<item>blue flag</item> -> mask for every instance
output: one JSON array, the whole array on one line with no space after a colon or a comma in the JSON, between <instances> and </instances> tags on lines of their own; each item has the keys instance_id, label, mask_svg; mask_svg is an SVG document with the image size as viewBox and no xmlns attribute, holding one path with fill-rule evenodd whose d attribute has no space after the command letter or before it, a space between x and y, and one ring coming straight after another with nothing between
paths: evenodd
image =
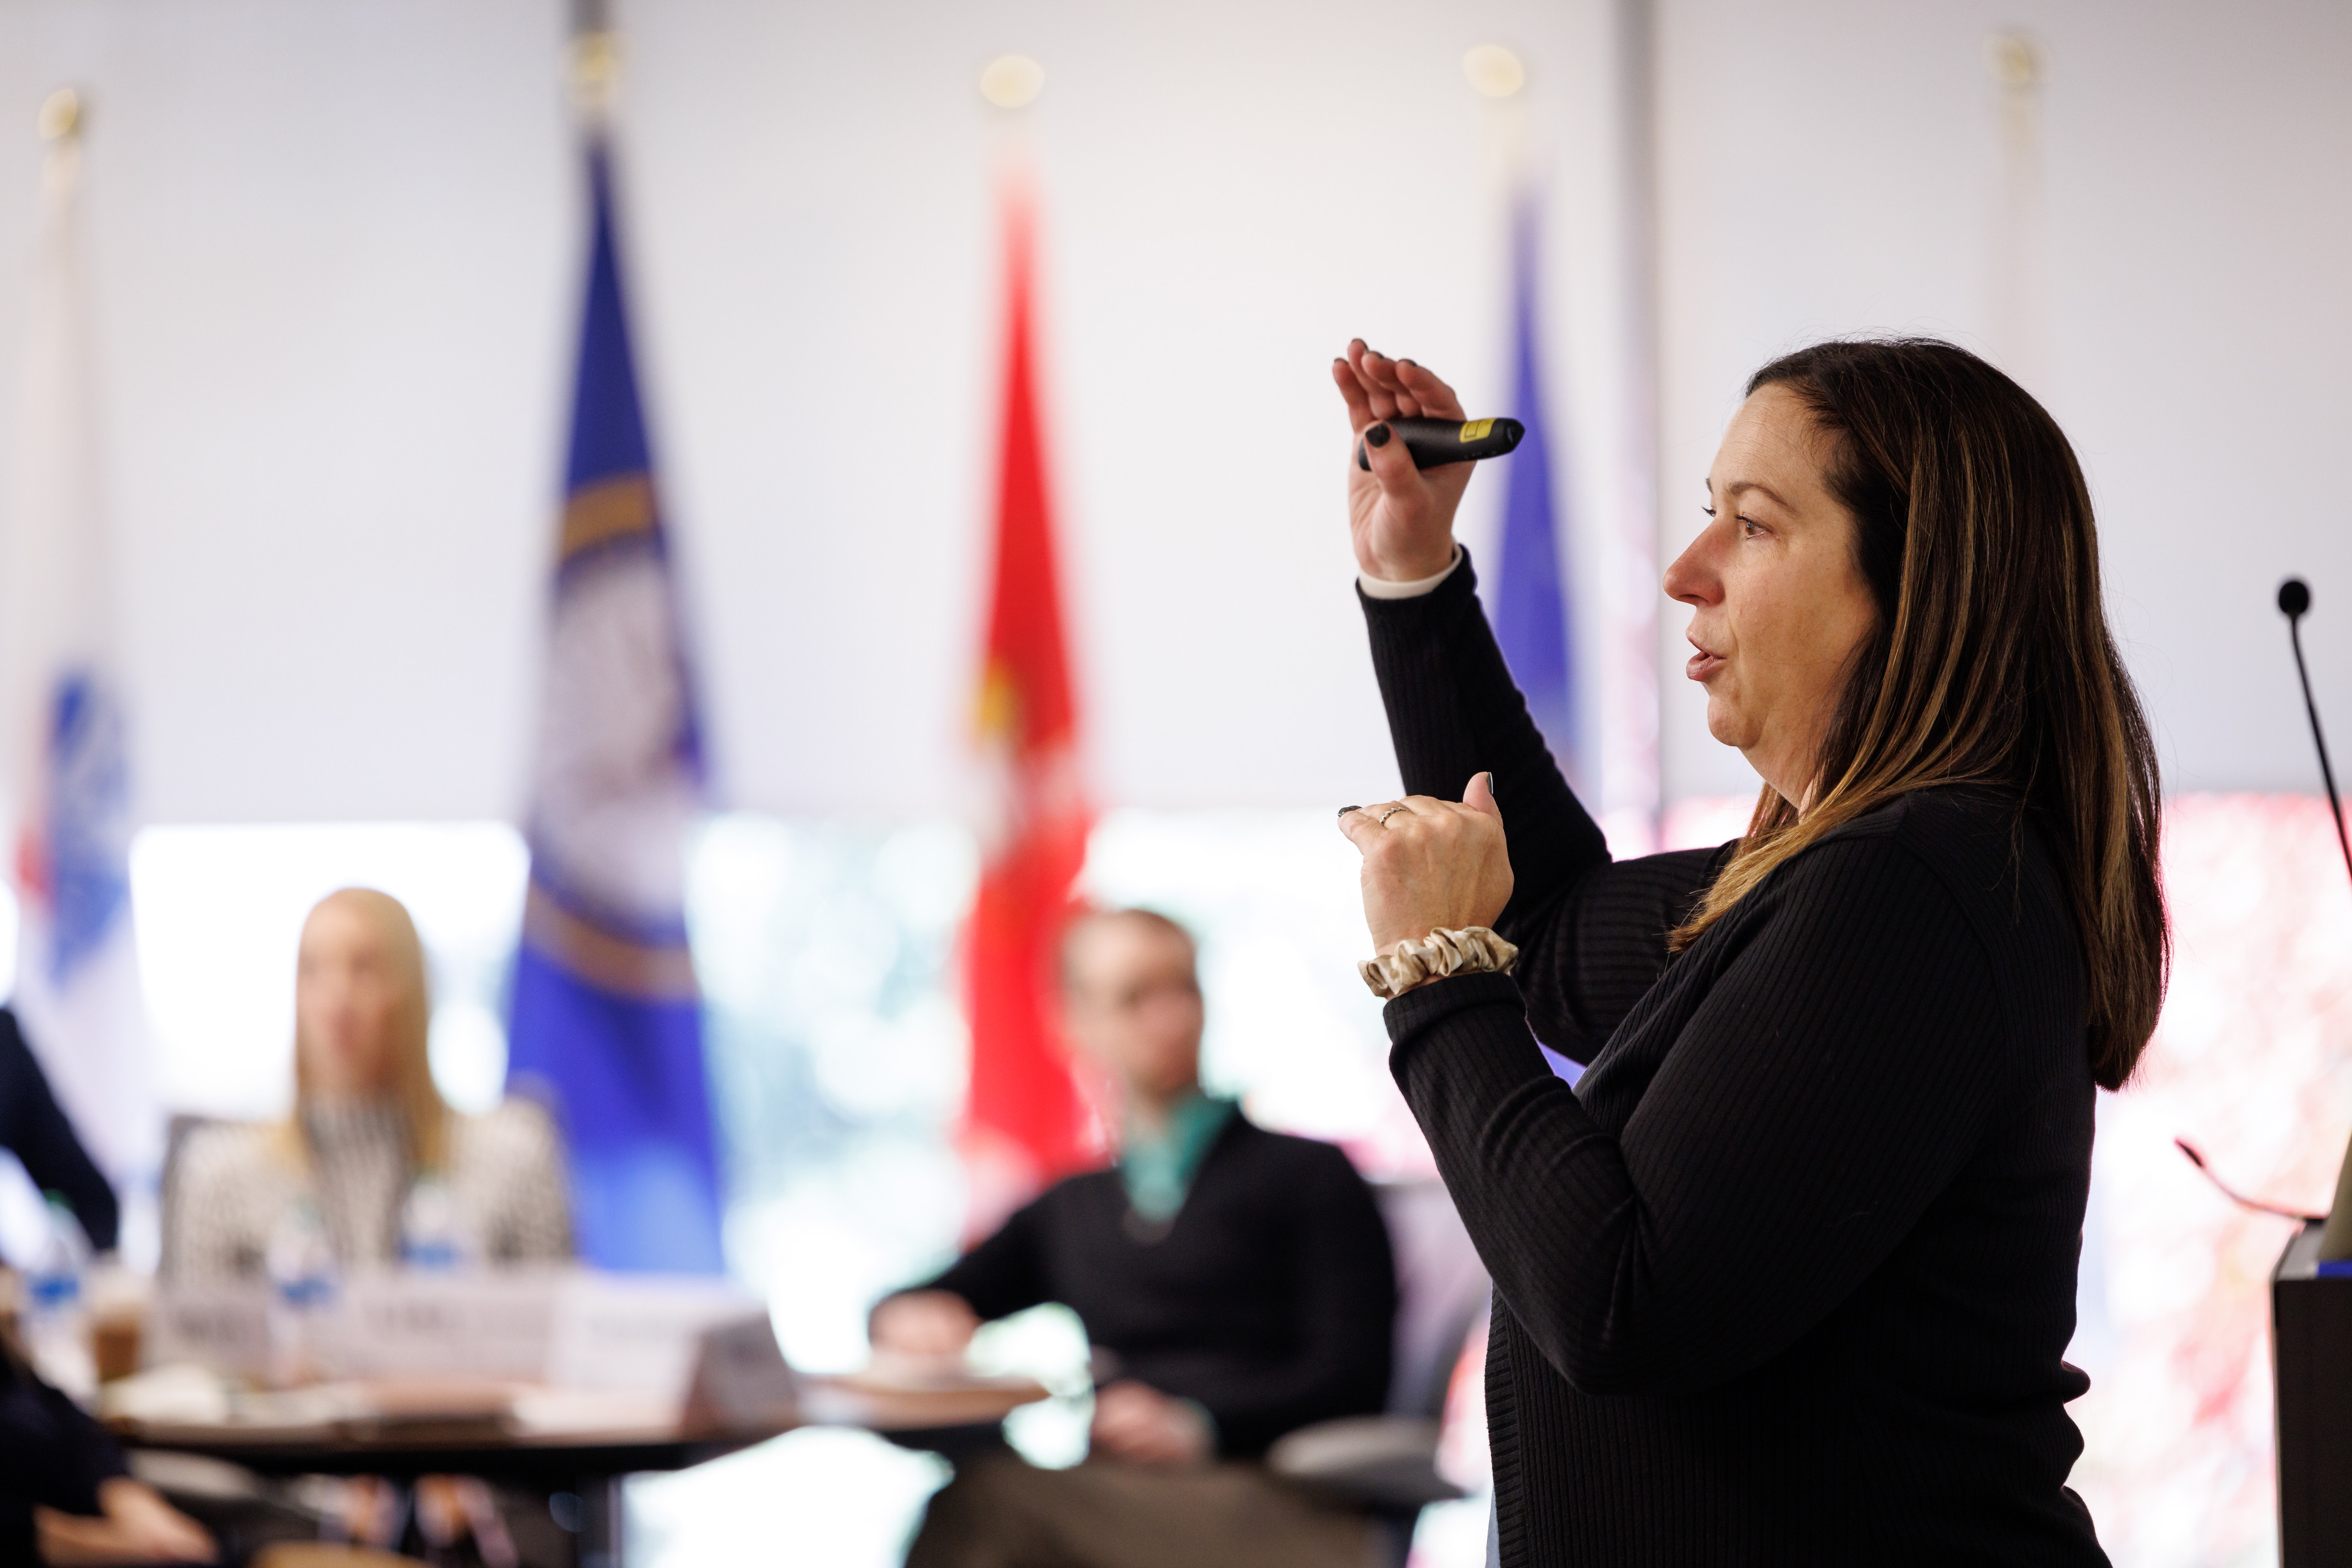
<instances>
[{"instance_id":1,"label":"blue flag","mask_svg":"<svg viewBox=\"0 0 2352 1568\"><path fill-rule=\"evenodd\" d=\"M1542 397L1537 304L1538 210L1532 197L1518 208L1514 236L1513 327L1515 371L1512 413L1527 432L1507 467L1507 482L1494 599L1496 637L1531 714L1571 785L1584 785L1574 654L1573 616L1560 560L1553 470Z\"/></svg>"},{"instance_id":2,"label":"blue flag","mask_svg":"<svg viewBox=\"0 0 2352 1568\"><path fill-rule=\"evenodd\" d=\"M1586 787L1574 658L1573 615L1562 563L1548 427L1544 417L1537 311L1539 209L1531 196L1517 211L1513 240L1513 331L1515 367L1512 415L1526 426L1522 441L1509 459L1498 560L1492 594L1496 638L1533 719L1571 786ZM1565 1058L1542 1047L1556 1073L1573 1081L1581 1070Z\"/></svg>"},{"instance_id":3,"label":"blue flag","mask_svg":"<svg viewBox=\"0 0 2352 1568\"><path fill-rule=\"evenodd\" d=\"M656 500L619 272L609 158L600 141L587 152L593 214L590 259L555 574L538 760L529 826L530 879L510 1017L509 1087L549 1100L567 1135L579 1253L606 1268L690 1272L720 1271L720 1191L701 1045L700 1008L683 916L687 838L703 805L701 746L667 544Z\"/></svg>"}]
</instances>

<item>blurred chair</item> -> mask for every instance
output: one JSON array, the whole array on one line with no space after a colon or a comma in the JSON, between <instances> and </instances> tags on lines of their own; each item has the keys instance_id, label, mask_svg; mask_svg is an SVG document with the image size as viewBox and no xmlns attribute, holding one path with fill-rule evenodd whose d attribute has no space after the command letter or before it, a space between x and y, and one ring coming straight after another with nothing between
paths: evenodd
<instances>
[{"instance_id":1,"label":"blurred chair","mask_svg":"<svg viewBox=\"0 0 2352 1568\"><path fill-rule=\"evenodd\" d=\"M218 1122L223 1119L179 1111L169 1118L158 1185L159 1234L167 1240L162 1250L162 1258L168 1261L173 1254L168 1242L177 1225L180 1206L178 1179L181 1158L193 1133ZM166 1271L166 1264L159 1264L159 1273Z\"/></svg>"},{"instance_id":2,"label":"blurred chair","mask_svg":"<svg viewBox=\"0 0 2352 1568\"><path fill-rule=\"evenodd\" d=\"M1450 1384L1470 1333L1487 1309L1491 1282L1444 1185L1434 1179L1382 1183L1374 1189L1391 1237L1400 1283L1391 1383L1384 1415L1324 1421L1289 1434L1274 1445L1267 1460L1270 1469L1304 1488L1362 1509L1381 1529L1381 1562L1402 1568L1409 1554L1415 1522L1423 1506L1467 1495L1438 1473L1435 1466Z\"/></svg>"}]
</instances>

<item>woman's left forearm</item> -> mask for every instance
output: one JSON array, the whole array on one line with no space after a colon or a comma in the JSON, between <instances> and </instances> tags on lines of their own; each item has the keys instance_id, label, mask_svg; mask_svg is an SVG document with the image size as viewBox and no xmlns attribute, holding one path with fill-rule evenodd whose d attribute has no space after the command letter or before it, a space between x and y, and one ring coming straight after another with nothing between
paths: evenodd
<instances>
[{"instance_id":1,"label":"woman's left forearm","mask_svg":"<svg viewBox=\"0 0 2352 1568\"><path fill-rule=\"evenodd\" d=\"M1542 1059L1525 1026L1515 984L1505 975L1473 975L1437 982L1391 1004L1391 1070L1431 1147L1445 1185L1495 1284L1496 1291L1548 1360L1570 1379L1599 1378L1583 1358L1611 1342L1586 1323L1597 1300L1605 1308L1626 1240L1620 1231L1640 1203L1612 1142Z\"/></svg>"},{"instance_id":2,"label":"woman's left forearm","mask_svg":"<svg viewBox=\"0 0 2352 1568\"><path fill-rule=\"evenodd\" d=\"M1499 652L1475 595L1474 563L1465 559L1452 577L1425 597L1398 601L1364 601L1370 646L1405 793L1459 801L1469 779L1480 771L1493 773L1495 795L1509 826L1515 893L1498 928L1521 940L1510 928L1525 912L1546 907L1569 885L1609 859L1605 838L1562 777Z\"/></svg>"}]
</instances>

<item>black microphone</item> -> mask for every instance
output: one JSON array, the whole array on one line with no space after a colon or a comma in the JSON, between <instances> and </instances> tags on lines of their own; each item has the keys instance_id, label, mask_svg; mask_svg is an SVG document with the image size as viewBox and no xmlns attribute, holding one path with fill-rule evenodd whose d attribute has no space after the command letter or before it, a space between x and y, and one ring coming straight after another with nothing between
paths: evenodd
<instances>
[{"instance_id":1,"label":"black microphone","mask_svg":"<svg viewBox=\"0 0 2352 1568\"><path fill-rule=\"evenodd\" d=\"M1370 428L1385 428L1402 440L1418 469L1505 455L1513 450L1524 437L1525 426L1516 419L1497 418L1461 421L1395 416ZM1370 471L1369 454L1360 439L1356 456L1359 468Z\"/></svg>"},{"instance_id":2,"label":"black microphone","mask_svg":"<svg viewBox=\"0 0 2352 1568\"><path fill-rule=\"evenodd\" d=\"M2330 808L2335 820L2348 874L2352 874L2352 835L2347 835L2343 810L2333 778L2332 767L2321 728L2299 637L2299 620L2311 608L2311 592L2302 579L2291 577L2282 582L2276 597L2279 609L2287 617L2295 662Z\"/></svg>"}]
</instances>

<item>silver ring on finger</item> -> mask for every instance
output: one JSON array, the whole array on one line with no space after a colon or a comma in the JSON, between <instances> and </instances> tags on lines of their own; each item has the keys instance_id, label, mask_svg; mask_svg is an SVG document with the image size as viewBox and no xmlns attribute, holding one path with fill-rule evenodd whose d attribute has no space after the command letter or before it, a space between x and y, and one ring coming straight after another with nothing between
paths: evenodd
<instances>
[{"instance_id":1,"label":"silver ring on finger","mask_svg":"<svg viewBox=\"0 0 2352 1568\"><path fill-rule=\"evenodd\" d=\"M1378 820L1380 826L1384 828L1390 817L1401 812L1408 812L1410 807L1402 804L1391 806L1381 814Z\"/></svg>"}]
</instances>

